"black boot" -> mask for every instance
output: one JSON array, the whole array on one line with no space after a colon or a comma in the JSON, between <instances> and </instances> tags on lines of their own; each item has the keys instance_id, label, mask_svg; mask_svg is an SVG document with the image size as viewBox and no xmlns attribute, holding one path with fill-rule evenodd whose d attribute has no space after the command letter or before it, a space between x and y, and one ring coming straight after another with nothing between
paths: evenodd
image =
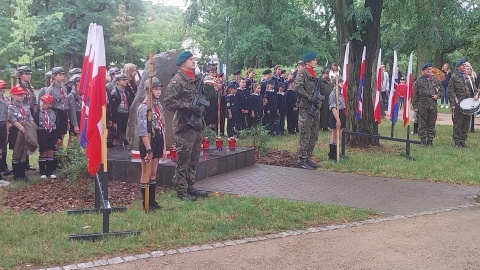
<instances>
[{"instance_id":1,"label":"black boot","mask_svg":"<svg viewBox=\"0 0 480 270\"><path fill-rule=\"evenodd\" d=\"M335 160L336 162L336 154L337 150L336 148L336 144L332 143L330 143L329 146L329 150L330 150L328 154L328 156L330 160Z\"/></svg>"},{"instance_id":2,"label":"black boot","mask_svg":"<svg viewBox=\"0 0 480 270\"><path fill-rule=\"evenodd\" d=\"M154 180L150 180L149 185L149 208L150 210L154 210L162 208L156 201L156 181Z\"/></svg>"},{"instance_id":3,"label":"black boot","mask_svg":"<svg viewBox=\"0 0 480 270\"><path fill-rule=\"evenodd\" d=\"M145 188L146 184L140 184L141 193L142 197L142 206L145 210L145 196L146 190Z\"/></svg>"},{"instance_id":4,"label":"black boot","mask_svg":"<svg viewBox=\"0 0 480 270\"><path fill-rule=\"evenodd\" d=\"M428 138L427 141L427 146L429 147L433 147L434 146L433 143L433 138Z\"/></svg>"},{"instance_id":5,"label":"black boot","mask_svg":"<svg viewBox=\"0 0 480 270\"><path fill-rule=\"evenodd\" d=\"M189 201L196 201L197 199L197 197L193 195L192 195L185 190L180 190L178 191L177 192L177 197L182 200Z\"/></svg>"},{"instance_id":6,"label":"black boot","mask_svg":"<svg viewBox=\"0 0 480 270\"><path fill-rule=\"evenodd\" d=\"M21 162L16 164L17 168L17 176L16 180L27 181L29 181L29 179L26 175L25 170L26 172L26 164L25 162Z\"/></svg>"},{"instance_id":7,"label":"black boot","mask_svg":"<svg viewBox=\"0 0 480 270\"><path fill-rule=\"evenodd\" d=\"M12 161L12 168L14 179L15 180L19 180L20 177L19 164L17 161Z\"/></svg>"},{"instance_id":8,"label":"black boot","mask_svg":"<svg viewBox=\"0 0 480 270\"><path fill-rule=\"evenodd\" d=\"M56 167L55 165L55 161L53 157L47 157L46 162L46 173L47 177L50 177L50 179L56 179L55 171Z\"/></svg>"},{"instance_id":9,"label":"black boot","mask_svg":"<svg viewBox=\"0 0 480 270\"><path fill-rule=\"evenodd\" d=\"M307 162L306 160L302 159L300 159L297 165L298 168L306 169L311 170L315 170L315 168L311 167Z\"/></svg>"},{"instance_id":10,"label":"black boot","mask_svg":"<svg viewBox=\"0 0 480 270\"><path fill-rule=\"evenodd\" d=\"M317 164L312 161L313 160L307 159L307 161L306 161L308 165L315 169L320 168L320 165Z\"/></svg>"},{"instance_id":11,"label":"black boot","mask_svg":"<svg viewBox=\"0 0 480 270\"><path fill-rule=\"evenodd\" d=\"M413 134L417 134L418 132L418 123L414 123L414 127Z\"/></svg>"},{"instance_id":12,"label":"black boot","mask_svg":"<svg viewBox=\"0 0 480 270\"><path fill-rule=\"evenodd\" d=\"M30 165L29 161L29 157L27 154L25 165L25 169L27 170L36 171L36 168L35 168L31 166Z\"/></svg>"},{"instance_id":13,"label":"black boot","mask_svg":"<svg viewBox=\"0 0 480 270\"><path fill-rule=\"evenodd\" d=\"M3 154L1 160L0 158L0 163L1 163L3 167L2 171L0 171L0 173L6 176L11 175L9 174L13 173L13 169L12 167L12 171L8 169L8 166L6 161L7 159L7 149L6 147L3 151Z\"/></svg>"},{"instance_id":14,"label":"black boot","mask_svg":"<svg viewBox=\"0 0 480 270\"><path fill-rule=\"evenodd\" d=\"M45 178L47 177L47 158L42 156L41 155L38 159L39 167L40 178L44 179Z\"/></svg>"},{"instance_id":15,"label":"black boot","mask_svg":"<svg viewBox=\"0 0 480 270\"><path fill-rule=\"evenodd\" d=\"M427 142L426 138L421 138L421 147L426 147L427 146Z\"/></svg>"},{"instance_id":16,"label":"black boot","mask_svg":"<svg viewBox=\"0 0 480 270\"><path fill-rule=\"evenodd\" d=\"M195 188L192 186L190 186L187 190L188 194L192 195L198 198L199 197L206 197L208 196L208 192L199 190Z\"/></svg>"},{"instance_id":17,"label":"black boot","mask_svg":"<svg viewBox=\"0 0 480 270\"><path fill-rule=\"evenodd\" d=\"M462 143L460 142L455 142L455 147L460 148L462 148Z\"/></svg>"}]
</instances>

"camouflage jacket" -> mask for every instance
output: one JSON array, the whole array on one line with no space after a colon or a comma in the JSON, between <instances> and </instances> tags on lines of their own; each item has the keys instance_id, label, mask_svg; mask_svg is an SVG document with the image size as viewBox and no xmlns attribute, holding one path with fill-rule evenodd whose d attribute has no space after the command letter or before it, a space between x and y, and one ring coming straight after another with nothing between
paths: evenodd
<instances>
[{"instance_id":1,"label":"camouflage jacket","mask_svg":"<svg viewBox=\"0 0 480 270\"><path fill-rule=\"evenodd\" d=\"M175 134L192 127L187 124L192 115L191 109L193 100L195 95L196 84L196 80L191 78L183 71L179 70L175 76L170 81L166 89L164 99L164 104L166 109L174 112L173 121L173 130ZM204 126L204 121L203 117L195 117L195 130L203 130ZM202 105L202 116L204 113L204 109Z\"/></svg>"},{"instance_id":2,"label":"camouflage jacket","mask_svg":"<svg viewBox=\"0 0 480 270\"><path fill-rule=\"evenodd\" d=\"M308 69L304 69L299 71L298 72L294 82L294 90L297 94L297 107L302 108L308 109L312 106L309 100L313 95L316 82L317 79L310 74L307 70Z\"/></svg>"},{"instance_id":3,"label":"camouflage jacket","mask_svg":"<svg viewBox=\"0 0 480 270\"><path fill-rule=\"evenodd\" d=\"M414 109L418 109L419 107L426 108L437 108L437 101L431 97L435 94L439 97L436 99L441 99L444 94L444 89L441 84L441 81L436 77L432 75L430 79L425 76L420 77L415 81L414 86L412 101L412 105Z\"/></svg>"},{"instance_id":4,"label":"camouflage jacket","mask_svg":"<svg viewBox=\"0 0 480 270\"><path fill-rule=\"evenodd\" d=\"M459 104L462 100L466 98L473 97L474 90L471 86L474 84L474 80L472 78L472 85L467 75L459 73L460 72L455 72L450 79L448 86L449 101L452 106Z\"/></svg>"}]
</instances>

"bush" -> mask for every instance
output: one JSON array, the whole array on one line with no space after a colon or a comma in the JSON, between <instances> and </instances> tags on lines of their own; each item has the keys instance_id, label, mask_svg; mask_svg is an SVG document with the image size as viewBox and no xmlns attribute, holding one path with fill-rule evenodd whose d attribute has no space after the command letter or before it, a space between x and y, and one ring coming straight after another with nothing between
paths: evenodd
<instances>
[{"instance_id":1,"label":"bush","mask_svg":"<svg viewBox=\"0 0 480 270\"><path fill-rule=\"evenodd\" d=\"M67 180L72 183L78 182L80 179L88 177L87 170L87 160L85 154L85 150L76 139L71 147L64 147L59 150L57 154L57 157L59 165L59 172L67 177Z\"/></svg>"},{"instance_id":2,"label":"bush","mask_svg":"<svg viewBox=\"0 0 480 270\"><path fill-rule=\"evenodd\" d=\"M241 136L252 140L253 147L260 151L260 152L264 154L268 151L268 145L272 138L271 136L263 125L258 125L256 126L252 126L252 127L241 131Z\"/></svg>"},{"instance_id":3,"label":"bush","mask_svg":"<svg viewBox=\"0 0 480 270\"><path fill-rule=\"evenodd\" d=\"M210 128L206 126L204 129L204 137L208 137L209 143L211 145L215 145L216 138L217 136L215 132L215 131Z\"/></svg>"}]
</instances>

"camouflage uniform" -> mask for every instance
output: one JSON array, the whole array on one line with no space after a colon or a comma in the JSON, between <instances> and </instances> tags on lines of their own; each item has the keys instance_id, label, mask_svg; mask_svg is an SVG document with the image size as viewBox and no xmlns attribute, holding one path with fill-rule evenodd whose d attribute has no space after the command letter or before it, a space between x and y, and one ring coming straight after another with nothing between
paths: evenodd
<instances>
[{"instance_id":1,"label":"camouflage uniform","mask_svg":"<svg viewBox=\"0 0 480 270\"><path fill-rule=\"evenodd\" d=\"M453 123L453 139L456 145L459 144L465 144L469 127L470 121L471 116L463 114L460 110L460 102L467 98L473 97L474 90L473 89L468 76L465 74L459 72L455 72L452 76L449 82L448 87L449 101L452 107L455 106L454 112Z\"/></svg>"},{"instance_id":2,"label":"camouflage uniform","mask_svg":"<svg viewBox=\"0 0 480 270\"><path fill-rule=\"evenodd\" d=\"M444 93L444 89L441 84L441 81L434 76L429 77L425 76L422 76L415 81L414 88L414 93L412 99L412 105L414 109L418 109L417 115L418 123L419 123L418 134L423 143L430 145L436 134L435 125L437 117L437 101L443 97ZM436 100L431 97L435 94L439 97Z\"/></svg>"},{"instance_id":3,"label":"camouflage uniform","mask_svg":"<svg viewBox=\"0 0 480 270\"><path fill-rule=\"evenodd\" d=\"M299 109L298 124L299 131L300 133L297 150L297 155L300 163L304 161L311 162L311 159L315 145L318 139L320 122L320 110L315 110L315 117L310 116L308 113L312 104L309 100L313 95L314 90L317 79L308 72L307 69L298 71L294 84L294 91L298 94L297 105Z\"/></svg>"},{"instance_id":4,"label":"camouflage uniform","mask_svg":"<svg viewBox=\"0 0 480 270\"><path fill-rule=\"evenodd\" d=\"M329 123L329 117L330 113L329 108L329 103L327 98L323 101L322 102L322 106L320 110L321 112L320 123L320 127L323 129L328 129ZM322 77L321 82L321 94L326 97L329 97L333 89L333 86L329 79L323 79Z\"/></svg>"},{"instance_id":5,"label":"camouflage uniform","mask_svg":"<svg viewBox=\"0 0 480 270\"><path fill-rule=\"evenodd\" d=\"M196 87L196 80L189 77L183 70L179 70L177 74L172 78L166 89L164 100L165 108L174 112L173 121L173 129L175 136L177 151L177 162L173 182L176 186L177 193L181 192L185 193L188 189L192 189L195 182L195 167L199 160L200 152L200 147L202 142L204 125L204 121L203 117L195 117L195 124L193 128L187 124L192 115L191 109ZM202 107L202 115L204 115L204 108Z\"/></svg>"}]
</instances>

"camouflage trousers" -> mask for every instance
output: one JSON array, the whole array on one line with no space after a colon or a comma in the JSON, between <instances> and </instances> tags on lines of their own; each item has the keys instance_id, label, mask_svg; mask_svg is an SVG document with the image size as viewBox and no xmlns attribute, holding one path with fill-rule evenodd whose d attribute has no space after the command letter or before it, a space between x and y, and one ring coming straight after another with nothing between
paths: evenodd
<instances>
[{"instance_id":1,"label":"camouflage trousers","mask_svg":"<svg viewBox=\"0 0 480 270\"><path fill-rule=\"evenodd\" d=\"M437 108L420 107L418 110L417 114L418 128L418 135L420 139L426 140L429 138L431 139L435 138L436 134L435 126L437 118Z\"/></svg>"},{"instance_id":2,"label":"camouflage trousers","mask_svg":"<svg viewBox=\"0 0 480 270\"><path fill-rule=\"evenodd\" d=\"M306 160L311 160L314 148L319 136L320 114L320 109L316 109L315 117L310 116L308 113L309 109L299 108L298 124L299 134L300 132L297 150L297 154L299 161Z\"/></svg>"},{"instance_id":3,"label":"camouflage trousers","mask_svg":"<svg viewBox=\"0 0 480 270\"><path fill-rule=\"evenodd\" d=\"M172 181L175 185L177 192L181 192L185 191L189 188L193 187L195 182L196 168L196 164L198 163L200 155L200 147L202 142L203 134L203 130L198 130L188 129L180 132L175 135L177 154L177 161L175 170L175 174Z\"/></svg>"},{"instance_id":4,"label":"camouflage trousers","mask_svg":"<svg viewBox=\"0 0 480 270\"><path fill-rule=\"evenodd\" d=\"M461 113L460 108L457 104L454 111L453 124L453 138L454 142L465 142L467 138L467 134L469 129L471 116Z\"/></svg>"}]
</instances>

